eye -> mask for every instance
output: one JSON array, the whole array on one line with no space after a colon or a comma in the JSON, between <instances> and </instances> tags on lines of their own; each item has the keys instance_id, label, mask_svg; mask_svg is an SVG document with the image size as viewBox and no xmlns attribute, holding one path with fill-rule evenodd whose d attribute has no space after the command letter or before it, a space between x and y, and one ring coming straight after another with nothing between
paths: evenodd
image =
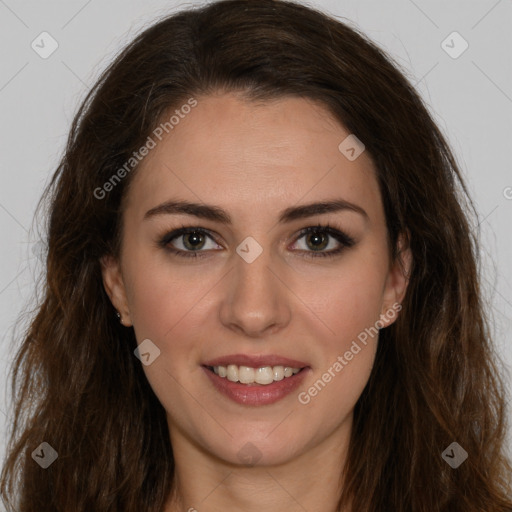
<instances>
[{"instance_id":1,"label":"eye","mask_svg":"<svg viewBox=\"0 0 512 512\"><path fill-rule=\"evenodd\" d=\"M329 257L334 256L342 252L346 248L355 245L355 240L345 233L334 228L328 225L321 225L313 226L303 229L300 234L295 243L304 238L306 249L304 255L307 257ZM324 250L330 246L332 250ZM311 248L313 250L307 250Z\"/></svg>"},{"instance_id":2,"label":"eye","mask_svg":"<svg viewBox=\"0 0 512 512\"><path fill-rule=\"evenodd\" d=\"M212 247L208 247L207 240L208 238L213 241L215 241L208 231L198 227L183 227L167 234L159 241L159 245L165 248L178 256L187 257L204 257L205 255L198 253L205 252L201 249L212 249ZM177 240L177 242L172 241Z\"/></svg>"}]
</instances>

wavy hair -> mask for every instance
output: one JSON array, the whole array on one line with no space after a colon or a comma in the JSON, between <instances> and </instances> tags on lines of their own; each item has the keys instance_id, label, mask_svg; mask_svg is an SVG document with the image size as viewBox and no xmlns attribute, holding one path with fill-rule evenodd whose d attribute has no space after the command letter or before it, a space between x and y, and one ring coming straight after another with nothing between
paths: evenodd
<instances>
[{"instance_id":1,"label":"wavy hair","mask_svg":"<svg viewBox=\"0 0 512 512\"><path fill-rule=\"evenodd\" d=\"M83 101L73 121L63 157L43 194L48 246L42 296L24 334L12 369L13 417L7 457L2 471L0 493L10 512L160 512L171 491L174 463L165 413L133 352L137 345L133 329L120 326L102 283L100 258L107 254L118 256L122 231L123 199L137 169L137 165L112 187L105 186L170 112L191 97L236 90L248 101L262 101L293 96L316 100L364 144L375 164L391 246L396 249L399 234L407 233L413 260L401 314L395 323L381 332L374 366L368 382L355 407L348 459L340 475L344 482L339 509L350 503L357 512L504 512L512 509L511 486L512 468L505 444L507 428L506 390L496 356L479 283L478 238L474 210L452 150L404 71L374 43L347 23L296 2L264 0L225 0L171 14L144 30L113 60ZM44 441L56 449L59 458L45 471L32 460L31 453ZM468 459L454 470L440 456L454 440L468 452Z\"/></svg>"}]
</instances>

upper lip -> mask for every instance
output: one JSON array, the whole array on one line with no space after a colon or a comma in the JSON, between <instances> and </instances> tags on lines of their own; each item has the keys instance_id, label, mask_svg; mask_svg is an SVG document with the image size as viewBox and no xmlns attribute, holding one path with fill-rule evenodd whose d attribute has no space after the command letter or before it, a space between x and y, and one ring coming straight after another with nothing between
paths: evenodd
<instances>
[{"instance_id":1,"label":"upper lip","mask_svg":"<svg viewBox=\"0 0 512 512\"><path fill-rule=\"evenodd\" d=\"M306 363L288 358L278 355L254 355L234 354L219 357L205 362L202 364L205 366L226 366L231 365L246 366L256 368L268 366L276 366L280 365L299 369L308 366Z\"/></svg>"}]
</instances>

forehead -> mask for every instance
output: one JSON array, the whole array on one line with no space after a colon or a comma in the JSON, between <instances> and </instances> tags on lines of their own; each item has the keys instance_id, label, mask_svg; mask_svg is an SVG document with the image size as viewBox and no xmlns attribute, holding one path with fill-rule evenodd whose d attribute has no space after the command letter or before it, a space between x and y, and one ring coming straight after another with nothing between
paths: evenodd
<instances>
[{"instance_id":1,"label":"forehead","mask_svg":"<svg viewBox=\"0 0 512 512\"><path fill-rule=\"evenodd\" d=\"M182 114L172 129L159 140L153 136L155 146L139 165L128 193L126 205L139 218L157 203L178 197L200 202L222 204L243 217L282 209L301 201L308 202L341 197L371 209L381 203L372 160L364 150L355 160L349 160L338 147L351 134L320 104L301 98L288 97L260 103L249 102L232 93L222 95L197 97L197 105L186 114ZM172 111L164 119L170 118Z\"/></svg>"}]
</instances>

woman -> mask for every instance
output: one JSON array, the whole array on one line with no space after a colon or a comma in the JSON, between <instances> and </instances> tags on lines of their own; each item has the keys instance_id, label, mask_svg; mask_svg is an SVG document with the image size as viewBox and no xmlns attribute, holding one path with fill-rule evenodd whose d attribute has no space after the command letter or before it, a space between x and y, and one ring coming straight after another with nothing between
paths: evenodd
<instances>
[{"instance_id":1,"label":"woman","mask_svg":"<svg viewBox=\"0 0 512 512\"><path fill-rule=\"evenodd\" d=\"M471 205L453 155L417 93L381 50L352 28L311 9L291 2L228 0L175 14L151 26L119 55L86 98L73 123L65 155L47 191L49 213L46 293L15 362L16 413L9 455L2 476L2 496L12 511L159 511L276 510L493 512L511 510L511 466L504 448L506 425L505 396L479 294L475 241L468 219Z\"/></svg>"}]
</instances>

